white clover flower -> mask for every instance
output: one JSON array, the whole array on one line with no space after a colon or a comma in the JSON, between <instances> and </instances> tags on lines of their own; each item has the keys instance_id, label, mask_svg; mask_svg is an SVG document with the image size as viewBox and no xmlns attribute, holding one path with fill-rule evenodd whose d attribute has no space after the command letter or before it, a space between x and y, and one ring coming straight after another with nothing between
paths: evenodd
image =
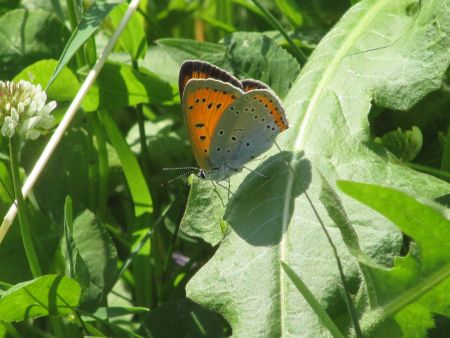
<instances>
[{"instance_id":1,"label":"white clover flower","mask_svg":"<svg viewBox=\"0 0 450 338\"><path fill-rule=\"evenodd\" d=\"M47 97L46 93L42 90L40 85L36 86L27 81L21 80L17 83L8 81L0 81L0 122L1 128L0 130L2 135L10 138L16 133L28 139L36 139L44 129L48 129L53 125L54 117L50 114L56 106L56 102L53 101L46 104Z\"/></svg>"}]
</instances>

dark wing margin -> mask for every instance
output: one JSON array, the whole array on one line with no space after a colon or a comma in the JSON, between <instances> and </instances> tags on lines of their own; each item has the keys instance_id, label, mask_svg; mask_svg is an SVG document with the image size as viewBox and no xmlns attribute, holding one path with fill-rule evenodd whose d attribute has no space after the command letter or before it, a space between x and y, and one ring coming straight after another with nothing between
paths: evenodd
<instances>
[{"instance_id":1,"label":"dark wing margin","mask_svg":"<svg viewBox=\"0 0 450 338\"><path fill-rule=\"evenodd\" d=\"M244 92L247 92L251 90L258 89L270 89L267 85L260 81L252 79L246 79L241 81Z\"/></svg>"},{"instance_id":2,"label":"dark wing margin","mask_svg":"<svg viewBox=\"0 0 450 338\"><path fill-rule=\"evenodd\" d=\"M194 60L188 60L183 62L180 69L179 76L179 87L180 99L182 99L184 89L188 81L193 78L198 79L206 79L211 78L232 84L234 86L242 90L243 87L240 81L232 75L224 70L223 70L218 67L213 65L206 62Z\"/></svg>"}]
</instances>

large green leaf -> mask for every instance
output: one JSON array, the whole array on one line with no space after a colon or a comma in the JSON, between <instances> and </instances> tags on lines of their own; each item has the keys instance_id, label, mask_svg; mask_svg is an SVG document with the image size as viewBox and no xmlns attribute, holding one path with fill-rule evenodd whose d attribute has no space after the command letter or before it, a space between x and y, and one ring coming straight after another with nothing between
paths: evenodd
<instances>
[{"instance_id":1,"label":"large green leaf","mask_svg":"<svg viewBox=\"0 0 450 338\"><path fill-rule=\"evenodd\" d=\"M393 268L389 270L367 266L366 271L370 276L370 307L362 319L362 324L370 324L365 328L372 330L371 335L376 337L380 328L369 326L374 322L372 317L395 315L395 320L402 329L404 337L426 337L426 329L433 327L432 313L450 316L450 267L448 263L450 258L450 214L448 209L428 203L422 203L402 192L381 186L342 181L337 183L340 189L359 201L379 212L396 224L401 230L415 241L406 257L396 257Z\"/></svg>"},{"instance_id":2,"label":"large green leaf","mask_svg":"<svg viewBox=\"0 0 450 338\"><path fill-rule=\"evenodd\" d=\"M41 10L27 11L19 8L4 15L0 18L0 78L3 80L7 79L20 71L26 66L38 60L45 58L57 58L64 47L64 41L68 36L68 32L65 26L51 13Z\"/></svg>"},{"instance_id":3,"label":"large green leaf","mask_svg":"<svg viewBox=\"0 0 450 338\"><path fill-rule=\"evenodd\" d=\"M55 275L44 275L33 280L17 284L8 290L0 299L0 321L8 322L17 321L22 321L31 318L35 318L47 315L62 315L71 313L74 307L78 305L80 294L80 288L77 282L67 277Z\"/></svg>"},{"instance_id":4,"label":"large green leaf","mask_svg":"<svg viewBox=\"0 0 450 338\"><path fill-rule=\"evenodd\" d=\"M330 247L302 191L306 188L327 226L334 225L318 199L321 182L319 171L332 183L337 179L348 179L388 185L429 198L436 198L448 192L450 185L435 178L416 172L393 161L382 148L371 141L367 116L374 101L377 105L398 109L408 109L429 92L438 88L450 60L450 13L448 1L440 0L416 2L417 10L411 11L411 1L368 0L357 3L324 38L310 58L285 99L285 104L291 128L277 139L284 152L272 151L273 156L256 162L252 165L270 178L265 179L253 173L243 173L232 178L232 187L238 187L226 207L225 217L230 226L215 255L187 285L187 296L208 308L218 311L228 320L236 337L325 336L329 333L322 327L315 314L282 271L279 260L286 262L302 279L333 319L339 319L343 332L349 328L349 320L341 294L338 270ZM398 253L401 236L392 224L376 213L368 211L348 198L342 196L342 203L357 232L361 249L379 264L390 265L394 254ZM357 292L360 279L358 265L343 243L338 228L330 227L329 231L337 247L352 291ZM290 159L295 175L285 163L284 159ZM215 220L211 218L200 222L207 225ZM192 205L199 202L194 198L190 198Z\"/></svg>"},{"instance_id":5,"label":"large green leaf","mask_svg":"<svg viewBox=\"0 0 450 338\"><path fill-rule=\"evenodd\" d=\"M46 91L49 98L55 100L59 103L62 101L71 101L75 96L79 88L80 84L74 73L68 68L61 68L59 76ZM14 77L14 81L24 80L29 81L35 84L39 84L44 88L49 80L51 75L57 64L57 60L40 60L27 67Z\"/></svg>"},{"instance_id":6,"label":"large green leaf","mask_svg":"<svg viewBox=\"0 0 450 338\"><path fill-rule=\"evenodd\" d=\"M216 65L232 72L241 79L254 78L270 84L273 90L281 97L285 96L295 80L299 70L299 66L295 59L283 49L266 36L256 33L237 32L231 35L225 40L223 44L201 43L197 41L185 39L161 39L158 42L163 48L170 52L170 56L180 63L187 59L199 59L214 63Z\"/></svg>"}]
</instances>

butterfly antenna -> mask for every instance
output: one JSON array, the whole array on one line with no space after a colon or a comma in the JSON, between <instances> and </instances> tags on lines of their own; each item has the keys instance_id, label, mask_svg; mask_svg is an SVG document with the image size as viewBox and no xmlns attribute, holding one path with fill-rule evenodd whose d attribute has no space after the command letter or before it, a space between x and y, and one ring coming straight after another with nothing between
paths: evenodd
<instances>
[{"instance_id":1,"label":"butterfly antenna","mask_svg":"<svg viewBox=\"0 0 450 338\"><path fill-rule=\"evenodd\" d=\"M165 182L161 183L161 186L164 186L171 183L172 182L179 179L183 177L191 174L195 172L193 169L198 170L200 169L193 167L190 170L175 177ZM162 168L165 169L182 169L180 168ZM187 167L186 169L188 169Z\"/></svg>"},{"instance_id":2,"label":"butterfly antenna","mask_svg":"<svg viewBox=\"0 0 450 338\"><path fill-rule=\"evenodd\" d=\"M165 168L161 168L165 171L169 171L182 170L199 170L199 168L191 166L188 166L184 167L175 167Z\"/></svg>"}]
</instances>

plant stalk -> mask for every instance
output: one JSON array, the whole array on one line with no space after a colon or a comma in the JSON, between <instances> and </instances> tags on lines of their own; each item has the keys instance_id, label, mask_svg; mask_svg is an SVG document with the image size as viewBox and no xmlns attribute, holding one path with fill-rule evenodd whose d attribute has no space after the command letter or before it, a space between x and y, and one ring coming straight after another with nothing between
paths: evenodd
<instances>
[{"instance_id":1,"label":"plant stalk","mask_svg":"<svg viewBox=\"0 0 450 338\"><path fill-rule=\"evenodd\" d=\"M21 189L18 158L20 143L20 136L16 135L9 139L10 156L11 172L13 181L15 197L19 216L20 228L23 242L27 258L32 274L34 278L41 276L42 274L32 239L32 234L24 200Z\"/></svg>"},{"instance_id":2,"label":"plant stalk","mask_svg":"<svg viewBox=\"0 0 450 338\"><path fill-rule=\"evenodd\" d=\"M292 48L295 55L298 60L303 62L304 64L307 60L307 57L303 52L294 42L289 35L278 21L271 13L268 9L263 6L258 0L252 0L252 1L264 14L266 19L274 28L278 30L283 37L284 37L291 47Z\"/></svg>"}]
</instances>

